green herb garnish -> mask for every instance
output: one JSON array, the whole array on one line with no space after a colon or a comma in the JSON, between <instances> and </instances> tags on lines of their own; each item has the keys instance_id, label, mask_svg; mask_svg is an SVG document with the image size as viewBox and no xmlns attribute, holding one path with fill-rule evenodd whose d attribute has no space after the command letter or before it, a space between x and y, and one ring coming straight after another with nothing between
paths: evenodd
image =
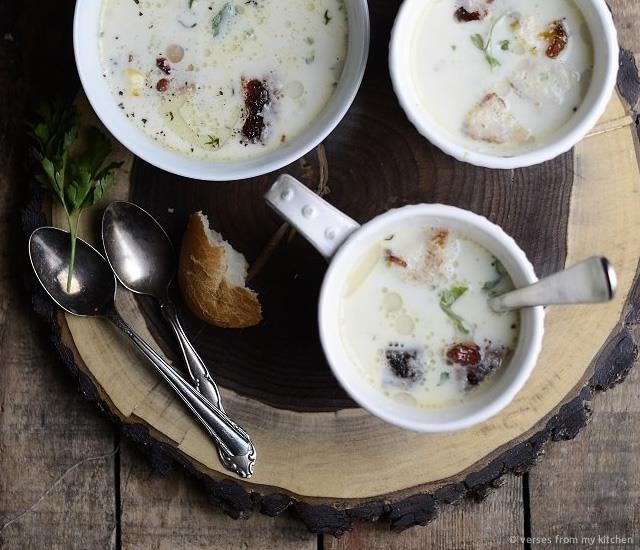
<instances>
[{"instance_id":1,"label":"green herb garnish","mask_svg":"<svg viewBox=\"0 0 640 550\"><path fill-rule=\"evenodd\" d=\"M332 18L329 14L329 10L325 10L324 15L324 24L327 26L332 19Z\"/></svg>"},{"instance_id":2,"label":"green herb garnish","mask_svg":"<svg viewBox=\"0 0 640 550\"><path fill-rule=\"evenodd\" d=\"M493 45L493 35L497 26L508 14L504 14L495 20L492 25L486 40L478 33L474 34L470 37L473 44L484 53L485 58L490 67L494 68L501 65L499 61L492 55ZM508 43L508 41L504 41L500 44ZM506 48L502 47L503 51Z\"/></svg>"},{"instance_id":3,"label":"green herb garnish","mask_svg":"<svg viewBox=\"0 0 640 550\"><path fill-rule=\"evenodd\" d=\"M211 148L218 149L220 144L220 139L211 135L208 135L209 140L204 144L213 147Z\"/></svg>"},{"instance_id":4,"label":"green herb garnish","mask_svg":"<svg viewBox=\"0 0 640 550\"><path fill-rule=\"evenodd\" d=\"M228 21L229 19L237 14L236 8L229 3L226 3L221 9L214 17L212 21L212 28L213 36L216 37L219 35L223 27Z\"/></svg>"},{"instance_id":5,"label":"green herb garnish","mask_svg":"<svg viewBox=\"0 0 640 550\"><path fill-rule=\"evenodd\" d=\"M497 258L494 262L494 266L498 275L498 276L495 280L487 282L483 285L482 290L488 293L492 297L494 297L501 293L500 288L503 283L508 277L508 273L501 262Z\"/></svg>"},{"instance_id":6,"label":"green herb garnish","mask_svg":"<svg viewBox=\"0 0 640 550\"><path fill-rule=\"evenodd\" d=\"M196 0L189 0L188 5L189 5L189 9L191 9L195 1Z\"/></svg>"},{"instance_id":7,"label":"green herb garnish","mask_svg":"<svg viewBox=\"0 0 640 550\"><path fill-rule=\"evenodd\" d=\"M33 154L43 172L36 177L44 188L51 190L65 212L71 237L69 271L67 277L67 292L70 292L75 262L76 242L79 222L82 212L100 200L105 192L115 181L115 171L122 163L111 162L103 166L112 151L112 144L108 137L96 128L86 128L92 134L84 141L87 145L77 144L80 127L77 113L74 107L65 108L62 104L43 104L37 112L39 119L36 123L31 125L30 135L33 140Z\"/></svg>"},{"instance_id":8,"label":"green herb garnish","mask_svg":"<svg viewBox=\"0 0 640 550\"><path fill-rule=\"evenodd\" d=\"M508 51L510 47L510 41L508 40L504 40L500 42L500 47L502 51Z\"/></svg>"},{"instance_id":9,"label":"green herb garnish","mask_svg":"<svg viewBox=\"0 0 640 550\"><path fill-rule=\"evenodd\" d=\"M456 328L467 335L469 332L466 323L460 316L453 312L452 307L458 299L464 295L468 291L468 286L456 286L444 291L440 294L440 308L450 319L456 327Z\"/></svg>"},{"instance_id":10,"label":"green herb garnish","mask_svg":"<svg viewBox=\"0 0 640 550\"><path fill-rule=\"evenodd\" d=\"M471 35L471 40L474 45L479 49L483 51L485 49L483 37L478 33Z\"/></svg>"},{"instance_id":11,"label":"green herb garnish","mask_svg":"<svg viewBox=\"0 0 640 550\"><path fill-rule=\"evenodd\" d=\"M315 43L315 39L312 37L309 36L305 38L305 42L310 45L313 45Z\"/></svg>"}]
</instances>

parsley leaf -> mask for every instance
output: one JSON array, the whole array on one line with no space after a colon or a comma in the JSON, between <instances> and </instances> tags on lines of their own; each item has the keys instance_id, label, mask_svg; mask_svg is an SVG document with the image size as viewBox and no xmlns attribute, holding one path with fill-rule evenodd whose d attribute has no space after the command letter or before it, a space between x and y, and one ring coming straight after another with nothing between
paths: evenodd
<instances>
[{"instance_id":1,"label":"parsley leaf","mask_svg":"<svg viewBox=\"0 0 640 550\"><path fill-rule=\"evenodd\" d=\"M501 286L508 276L508 273L501 262L496 259L494 263L495 268L497 272L498 276L495 280L484 283L482 290L488 293L491 297L495 297L501 293Z\"/></svg>"},{"instance_id":2,"label":"parsley leaf","mask_svg":"<svg viewBox=\"0 0 640 550\"><path fill-rule=\"evenodd\" d=\"M485 46L484 45L484 40L480 34L476 33L470 37L472 42L476 47L482 51L484 51Z\"/></svg>"},{"instance_id":3,"label":"parsley leaf","mask_svg":"<svg viewBox=\"0 0 640 550\"><path fill-rule=\"evenodd\" d=\"M229 3L226 3L214 17L212 21L212 28L213 36L216 37L218 36L231 18L237 14L236 8Z\"/></svg>"},{"instance_id":4,"label":"parsley leaf","mask_svg":"<svg viewBox=\"0 0 640 550\"><path fill-rule=\"evenodd\" d=\"M468 286L456 286L444 291L440 294L440 308L450 319L456 327L457 329L466 334L470 333L467 327L467 324L462 317L453 312L452 307L458 299L464 295L468 290Z\"/></svg>"},{"instance_id":5,"label":"parsley leaf","mask_svg":"<svg viewBox=\"0 0 640 550\"><path fill-rule=\"evenodd\" d=\"M65 107L61 102L53 104L43 104L37 111L38 121L30 125L30 136L33 142L32 153L42 172L35 177L45 189L51 190L65 212L71 237L71 249L69 271L67 278L67 291L70 291L74 268L76 244L79 220L83 211L94 205L115 182L115 171L122 163L105 163L112 151L112 142L96 128L87 128L83 146L77 142L80 128L77 112L74 107Z\"/></svg>"},{"instance_id":6,"label":"parsley leaf","mask_svg":"<svg viewBox=\"0 0 640 550\"><path fill-rule=\"evenodd\" d=\"M489 54L485 55L487 62L492 69L496 67L501 65L501 64L496 58Z\"/></svg>"},{"instance_id":7,"label":"parsley leaf","mask_svg":"<svg viewBox=\"0 0 640 550\"><path fill-rule=\"evenodd\" d=\"M215 149L218 149L220 145L220 139L217 137L210 135L208 135L208 141L204 144L210 146Z\"/></svg>"}]
</instances>

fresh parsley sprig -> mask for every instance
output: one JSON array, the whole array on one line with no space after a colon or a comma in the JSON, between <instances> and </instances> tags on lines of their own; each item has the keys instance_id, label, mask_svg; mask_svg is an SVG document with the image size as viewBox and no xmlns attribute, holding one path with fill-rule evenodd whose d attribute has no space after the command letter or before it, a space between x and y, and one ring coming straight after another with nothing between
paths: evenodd
<instances>
[{"instance_id":1,"label":"fresh parsley sprig","mask_svg":"<svg viewBox=\"0 0 640 550\"><path fill-rule=\"evenodd\" d=\"M70 292L75 262L76 243L79 221L82 213L101 199L105 192L115 181L115 171L123 163L115 162L105 163L112 151L112 144L109 138L96 128L86 128L87 135L83 145L78 142L80 128L78 115L74 107L64 107L61 103L41 105L37 112L38 121L30 125L30 135L33 141L33 154L42 171L36 177L45 189L51 190L65 212L71 237L69 271L67 277L67 292Z\"/></svg>"},{"instance_id":2,"label":"fresh parsley sprig","mask_svg":"<svg viewBox=\"0 0 640 550\"><path fill-rule=\"evenodd\" d=\"M497 59L493 54L493 37L496 27L509 15L506 13L496 19L493 23L487 36L486 40L478 33L471 35L471 41L477 48L483 52L487 62L492 69L502 64ZM504 47L504 40L501 44L502 50L508 50L508 40L507 43L507 48Z\"/></svg>"}]
</instances>

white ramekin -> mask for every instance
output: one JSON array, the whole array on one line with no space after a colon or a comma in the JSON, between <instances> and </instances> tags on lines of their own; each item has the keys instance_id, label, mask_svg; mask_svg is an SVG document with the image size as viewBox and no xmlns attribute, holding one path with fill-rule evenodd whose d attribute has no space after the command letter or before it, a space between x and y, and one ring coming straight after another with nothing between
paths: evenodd
<instances>
[{"instance_id":1,"label":"white ramekin","mask_svg":"<svg viewBox=\"0 0 640 550\"><path fill-rule=\"evenodd\" d=\"M582 104L570 120L556 135L552 140L542 143L537 148L511 156L502 156L474 151L453 139L450 134L439 125L421 105L413 81L411 63L411 53L416 23L425 7L425 0L405 0L399 11L392 33L390 48L390 70L395 92L406 115L420 133L444 152L461 161L488 168L510 169L535 165L552 159L568 151L586 136L595 125L604 112L610 99L616 83L619 52L616 29L611 14L604 0L577 0L576 4L583 14L593 39L594 57L593 75L589 89Z\"/></svg>"},{"instance_id":2,"label":"white ramekin","mask_svg":"<svg viewBox=\"0 0 640 550\"><path fill-rule=\"evenodd\" d=\"M438 204L426 204L410 206L388 211L362 226L330 205L292 177L285 175L280 177L265 197L269 205L301 232L330 262L322 287L319 302L319 328L322 345L332 371L343 387L358 404L383 420L401 427L420 432L446 432L468 428L490 418L508 405L524 385L534 368L541 349L544 329L544 311L542 307L528 308L521 311L521 326L517 348L508 365L485 390L469 395L467 401L462 405L441 410L426 410L400 404L388 399L367 382L349 357L340 335L339 302L347 279L364 250L390 233L390 227L397 229L398 222L421 223L449 228L468 236L494 254L505 266L517 288L537 282L535 271L523 251L503 230L483 217L462 209Z\"/></svg>"},{"instance_id":3,"label":"white ramekin","mask_svg":"<svg viewBox=\"0 0 640 550\"><path fill-rule=\"evenodd\" d=\"M93 108L102 122L114 137L137 156L165 171L195 179L217 181L242 179L261 175L281 168L297 160L322 142L345 116L355 97L363 77L369 51L370 31L368 5L366 0L345 0L349 24L348 52L341 78L331 100L322 112L307 129L288 143L268 154L247 160L217 162L192 158L164 147L131 123L119 107L103 75L98 38L103 1L97 0L77 0L76 5L73 34L76 63L83 88Z\"/></svg>"}]
</instances>

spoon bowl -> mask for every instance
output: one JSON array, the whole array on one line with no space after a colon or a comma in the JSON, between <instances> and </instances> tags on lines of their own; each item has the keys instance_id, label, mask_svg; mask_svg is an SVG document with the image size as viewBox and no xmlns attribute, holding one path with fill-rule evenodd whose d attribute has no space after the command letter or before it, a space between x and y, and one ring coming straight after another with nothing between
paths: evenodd
<instances>
[{"instance_id":1,"label":"spoon bowl","mask_svg":"<svg viewBox=\"0 0 640 550\"><path fill-rule=\"evenodd\" d=\"M116 289L116 281L109 265L99 252L79 238L76 245L76 261L71 284L71 290L67 292L67 279L70 257L69 234L62 230L51 227L42 227L33 232L29 240L29 255L34 270L43 287L57 305L69 313L80 316L104 316L113 303Z\"/></svg>"},{"instance_id":2,"label":"spoon bowl","mask_svg":"<svg viewBox=\"0 0 640 550\"><path fill-rule=\"evenodd\" d=\"M164 297L176 271L175 252L169 237L157 221L144 210L134 204L126 202L113 202L106 210L103 217L103 240L108 260L121 283L129 290L135 293L160 297Z\"/></svg>"},{"instance_id":3,"label":"spoon bowl","mask_svg":"<svg viewBox=\"0 0 640 550\"><path fill-rule=\"evenodd\" d=\"M174 333L189 373L198 391L217 407L223 409L219 391L206 366L189 340L181 325L176 309L169 297L169 287L176 273L175 251L167 234L159 223L145 210L134 204L120 201L110 204L103 215L102 226L103 243L108 262L119 281L128 289L134 293L152 296L159 302L161 311Z\"/></svg>"}]
</instances>

